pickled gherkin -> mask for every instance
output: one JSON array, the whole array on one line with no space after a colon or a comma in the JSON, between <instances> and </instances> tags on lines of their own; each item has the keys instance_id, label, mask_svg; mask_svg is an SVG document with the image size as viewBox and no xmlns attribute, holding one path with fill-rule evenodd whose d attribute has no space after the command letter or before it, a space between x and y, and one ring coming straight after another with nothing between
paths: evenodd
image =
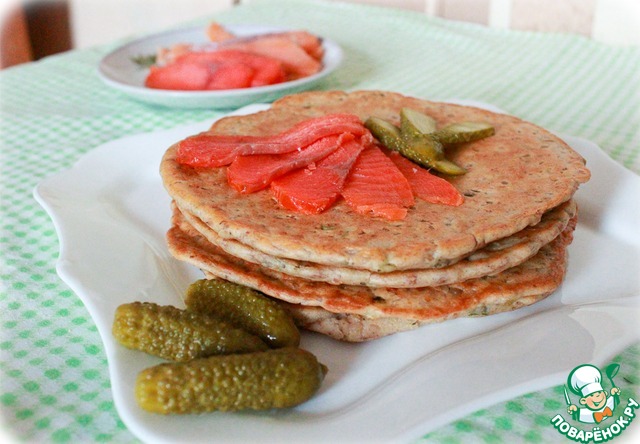
<instances>
[{"instance_id":1,"label":"pickled gherkin","mask_svg":"<svg viewBox=\"0 0 640 444\"><path fill-rule=\"evenodd\" d=\"M162 364L143 370L136 379L135 394L138 403L143 409L153 413L170 414L182 414L215 411L261 410L292 407L309 399L319 388L326 372L326 367L319 363L316 357L309 352L298 348L283 348L260 352L204 358L185 363L172 363Z\"/></svg>"},{"instance_id":2,"label":"pickled gherkin","mask_svg":"<svg viewBox=\"0 0 640 444\"><path fill-rule=\"evenodd\" d=\"M455 176L465 174L466 170L455 163L450 161L446 159L437 160L434 164L434 168L438 171L444 174Z\"/></svg>"},{"instance_id":3,"label":"pickled gherkin","mask_svg":"<svg viewBox=\"0 0 640 444\"><path fill-rule=\"evenodd\" d=\"M229 323L208 315L181 310L172 306L162 306L147 302L134 302L118 306L116 311L112 331L115 338L124 346L174 361L186 361L196 358L218 354L243 353L265 350L269 347L259 338Z\"/></svg>"},{"instance_id":4,"label":"pickled gherkin","mask_svg":"<svg viewBox=\"0 0 640 444\"><path fill-rule=\"evenodd\" d=\"M402 134L406 134L408 136L419 136L431 134L436 131L436 121L432 118L421 112L408 108L403 108L400 114L401 124L400 126Z\"/></svg>"},{"instance_id":5,"label":"pickled gherkin","mask_svg":"<svg viewBox=\"0 0 640 444\"><path fill-rule=\"evenodd\" d=\"M494 127L490 124L478 122L461 122L448 125L434 133L433 136L443 144L452 144L465 143L474 141L491 136L495 133Z\"/></svg>"},{"instance_id":6,"label":"pickled gherkin","mask_svg":"<svg viewBox=\"0 0 640 444\"><path fill-rule=\"evenodd\" d=\"M300 333L288 312L277 303L256 290L227 281L216 279L201 279L191 284L186 292L185 303L188 310L215 315L259 337L266 343L274 348L299 345L300 339Z\"/></svg>"},{"instance_id":7,"label":"pickled gherkin","mask_svg":"<svg viewBox=\"0 0 640 444\"><path fill-rule=\"evenodd\" d=\"M392 150L400 152L404 149L400 131L400 129L390 122L378 117L370 116L365 122L365 126L373 135L377 139L386 147Z\"/></svg>"},{"instance_id":8,"label":"pickled gherkin","mask_svg":"<svg viewBox=\"0 0 640 444\"><path fill-rule=\"evenodd\" d=\"M445 158L445 145L450 145L475 141L492 135L496 132L492 125L478 122L465 122L453 123L437 131L437 123L433 118L416 110L408 108L403 108L400 113L400 129L390 122L380 118L372 116L365 121L365 125L380 142L389 149L396 151L416 163L444 174L451 175L461 175L467 173L464 168Z\"/></svg>"},{"instance_id":9,"label":"pickled gherkin","mask_svg":"<svg viewBox=\"0 0 640 444\"><path fill-rule=\"evenodd\" d=\"M365 126L370 130L374 137L378 139L383 145L392 150L396 151L416 163L425 167L434 169L445 174L454 175L464 174L466 171L454 163L445 159L442 144L428 134L417 135L407 134L403 134L401 130L390 122L377 117L369 117L365 122Z\"/></svg>"},{"instance_id":10,"label":"pickled gherkin","mask_svg":"<svg viewBox=\"0 0 640 444\"><path fill-rule=\"evenodd\" d=\"M430 135L407 135L403 134L402 139L405 145L405 149L401 153L401 154L419 164L438 170L437 166L437 162L444 159L444 150L442 144Z\"/></svg>"}]
</instances>

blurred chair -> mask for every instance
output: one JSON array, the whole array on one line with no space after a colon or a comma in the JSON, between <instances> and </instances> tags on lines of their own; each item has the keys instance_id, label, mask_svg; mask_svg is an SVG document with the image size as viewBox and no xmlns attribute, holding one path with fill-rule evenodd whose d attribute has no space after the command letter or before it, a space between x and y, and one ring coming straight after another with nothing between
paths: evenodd
<instances>
[{"instance_id":1,"label":"blurred chair","mask_svg":"<svg viewBox=\"0 0 640 444\"><path fill-rule=\"evenodd\" d=\"M4 14L0 28L0 68L8 67L14 65L27 62L33 60L33 54L28 33L28 29L26 17L23 9L18 7L10 9Z\"/></svg>"},{"instance_id":2,"label":"blurred chair","mask_svg":"<svg viewBox=\"0 0 640 444\"><path fill-rule=\"evenodd\" d=\"M69 13L69 5L67 0L33 0L24 2L13 2L0 17L0 68L39 59L46 56L68 50L72 47Z\"/></svg>"}]
</instances>

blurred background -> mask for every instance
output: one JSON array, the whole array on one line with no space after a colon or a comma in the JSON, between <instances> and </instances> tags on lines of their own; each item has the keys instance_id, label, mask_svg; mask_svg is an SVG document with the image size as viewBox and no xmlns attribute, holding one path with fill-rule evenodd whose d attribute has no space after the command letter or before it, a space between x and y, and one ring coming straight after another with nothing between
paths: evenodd
<instances>
[{"instance_id":1,"label":"blurred background","mask_svg":"<svg viewBox=\"0 0 640 444\"><path fill-rule=\"evenodd\" d=\"M252 0L0 0L0 69L35 60L50 55L76 48L85 48L140 34L162 30L196 18L223 10ZM573 33L607 43L619 45L640 45L640 0L347 0L352 2L408 9L448 19L465 21L493 27L536 31Z\"/></svg>"}]
</instances>

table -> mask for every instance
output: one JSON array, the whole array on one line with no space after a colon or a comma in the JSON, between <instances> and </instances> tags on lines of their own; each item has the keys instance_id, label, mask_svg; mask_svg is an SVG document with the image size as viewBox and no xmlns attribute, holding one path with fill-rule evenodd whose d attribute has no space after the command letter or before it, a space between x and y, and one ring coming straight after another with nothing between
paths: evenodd
<instances>
[{"instance_id":1,"label":"table","mask_svg":"<svg viewBox=\"0 0 640 444\"><path fill-rule=\"evenodd\" d=\"M32 196L33 187L45 177L71 167L81 156L100 144L120 137L211 119L223 114L214 110L176 110L140 104L101 84L95 69L102 56L122 42L111 45L72 51L0 72L2 183L0 245L2 264L1 276L0 401L4 432L15 440L45 442L137 442L118 416L111 395L107 364L95 325L78 297L57 277L55 267L60 248L52 222ZM610 46L577 36L496 30L465 23L450 22L407 11L323 1L270 0L256 1L196 22L205 24L214 19L226 24L256 23L295 28L300 26L338 42L346 52L346 63L322 86L326 89L385 89L430 99L464 98L491 103L512 114L558 132L582 137L596 142L611 158L635 173L640 173L640 48ZM548 423L551 413L563 408L563 388L559 386L535 392L475 412L427 434L421 442L561 442L565 439ZM613 360L622 366L617 381L625 394L640 394L640 347L637 343L621 351Z\"/></svg>"}]
</instances>

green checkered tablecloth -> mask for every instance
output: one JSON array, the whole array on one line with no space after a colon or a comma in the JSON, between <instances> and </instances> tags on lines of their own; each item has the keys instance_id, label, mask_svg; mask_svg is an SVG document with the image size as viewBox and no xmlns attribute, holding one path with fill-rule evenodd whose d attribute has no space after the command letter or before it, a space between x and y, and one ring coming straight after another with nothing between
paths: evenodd
<instances>
[{"instance_id":1,"label":"green checkered tablecloth","mask_svg":"<svg viewBox=\"0 0 640 444\"><path fill-rule=\"evenodd\" d=\"M0 279L0 404L3 434L21 442L137 442L124 425L114 407L105 355L95 326L80 299L56 276L55 265L59 252L58 240L50 218L31 196L35 185L42 179L72 166L83 154L114 138L215 118L221 111L168 109L137 103L101 83L96 72L97 63L116 44L71 52L0 72L1 127ZM577 36L508 31L436 19L412 12L343 3L282 0L265 0L238 7L212 17L203 17L201 24L213 18L227 24L253 23L306 29L339 42L346 54L345 64L322 86L327 89L385 89L430 99L465 98L494 104L508 112L553 130L593 140L614 160L634 172L640 174L640 47L614 47ZM549 416L562 407L562 387L552 387L481 410L427 434L423 442L561 442L563 438L549 425ZM622 365L617 381L624 392L639 398L639 346L629 347L613 359Z\"/></svg>"}]
</instances>

